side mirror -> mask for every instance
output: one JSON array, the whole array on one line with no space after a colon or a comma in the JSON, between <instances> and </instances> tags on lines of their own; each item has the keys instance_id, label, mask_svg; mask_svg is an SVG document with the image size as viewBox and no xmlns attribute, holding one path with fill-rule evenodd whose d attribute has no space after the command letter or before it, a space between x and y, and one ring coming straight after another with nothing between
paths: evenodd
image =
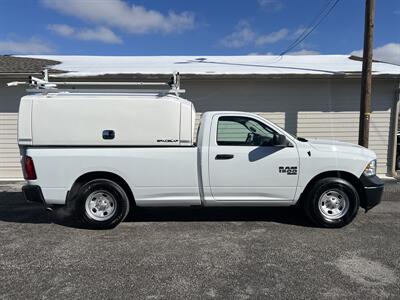
<instances>
[{"instance_id":1,"label":"side mirror","mask_svg":"<svg viewBox=\"0 0 400 300\"><path fill-rule=\"evenodd\" d=\"M273 139L274 145L275 146L282 147L286 147L291 146L291 144L287 139L285 135L279 134L275 134Z\"/></svg>"}]
</instances>

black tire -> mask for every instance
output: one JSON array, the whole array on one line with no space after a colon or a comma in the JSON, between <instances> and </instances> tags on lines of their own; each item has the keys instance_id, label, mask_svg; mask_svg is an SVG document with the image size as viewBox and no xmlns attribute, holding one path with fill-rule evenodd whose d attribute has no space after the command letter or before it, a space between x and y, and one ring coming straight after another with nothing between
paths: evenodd
<instances>
[{"instance_id":1,"label":"black tire","mask_svg":"<svg viewBox=\"0 0 400 300\"><path fill-rule=\"evenodd\" d=\"M322 179L316 182L306 196L305 202L303 207L308 218L317 226L331 228L340 228L350 223L356 216L359 208L360 202L359 196L357 191L352 184L343 179L332 177ZM328 198L328 202L324 201Z\"/></svg>"},{"instance_id":2,"label":"black tire","mask_svg":"<svg viewBox=\"0 0 400 300\"><path fill-rule=\"evenodd\" d=\"M129 199L126 193L122 187L113 181L106 179L94 179L81 186L76 195L71 201L73 213L83 224L86 227L94 229L110 229L116 227L119 223L123 221L129 212L130 206ZM105 198L96 200L102 200L106 202L98 204L101 205L108 208L103 211L104 216L95 216L95 213L90 212L90 205L97 205L95 196L98 195ZM93 206L93 210L98 214L102 211ZM92 200L90 202L89 198L90 196Z\"/></svg>"}]
</instances>

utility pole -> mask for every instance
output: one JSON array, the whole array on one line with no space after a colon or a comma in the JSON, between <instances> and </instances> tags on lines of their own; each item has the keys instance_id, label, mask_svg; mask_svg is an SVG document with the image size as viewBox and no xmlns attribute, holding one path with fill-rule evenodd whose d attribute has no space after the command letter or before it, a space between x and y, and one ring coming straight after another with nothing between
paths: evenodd
<instances>
[{"instance_id":1,"label":"utility pole","mask_svg":"<svg viewBox=\"0 0 400 300\"><path fill-rule=\"evenodd\" d=\"M364 43L361 87L360 115L359 124L359 145L366 147L368 147L369 141L369 128L371 109L371 87L372 77L371 73L372 69L373 45L374 20L375 0L366 0L365 13Z\"/></svg>"}]
</instances>

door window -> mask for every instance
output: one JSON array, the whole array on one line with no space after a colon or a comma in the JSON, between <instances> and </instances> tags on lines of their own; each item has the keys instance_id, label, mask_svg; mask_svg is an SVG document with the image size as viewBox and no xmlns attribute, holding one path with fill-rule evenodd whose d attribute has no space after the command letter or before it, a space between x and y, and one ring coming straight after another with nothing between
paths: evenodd
<instances>
[{"instance_id":1,"label":"door window","mask_svg":"<svg viewBox=\"0 0 400 300\"><path fill-rule=\"evenodd\" d=\"M217 145L236 146L274 146L274 136L276 132L263 123L251 118L238 116L223 116L218 119L217 134Z\"/></svg>"}]
</instances>

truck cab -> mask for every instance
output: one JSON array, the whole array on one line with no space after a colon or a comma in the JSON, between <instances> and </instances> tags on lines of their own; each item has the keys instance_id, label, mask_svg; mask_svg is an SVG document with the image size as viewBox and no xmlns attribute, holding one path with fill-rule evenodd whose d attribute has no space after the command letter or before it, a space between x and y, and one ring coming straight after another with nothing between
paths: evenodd
<instances>
[{"instance_id":1,"label":"truck cab","mask_svg":"<svg viewBox=\"0 0 400 300\"><path fill-rule=\"evenodd\" d=\"M383 184L375 175L376 161L376 156L373 151L354 144L328 140L309 140L294 137L275 124L257 115L243 112L207 112L203 117L204 126L200 127L199 134L202 143L199 149L201 158L202 178L208 178L209 190L203 182L205 199L211 199L210 205L256 205L281 206L296 205L308 195L311 188L319 180L332 176L331 180L348 180L358 192L360 205L367 210L379 202L380 196L376 196L383 188ZM332 210L327 210L327 215L333 215ZM204 136L204 130L211 133Z\"/></svg>"},{"instance_id":2,"label":"truck cab","mask_svg":"<svg viewBox=\"0 0 400 300\"><path fill-rule=\"evenodd\" d=\"M295 199L299 173L300 160L295 139L274 124L254 114L242 112L207 112L203 116L199 132L200 140L199 148L201 160L201 177L207 179L208 184L203 183L205 199L209 198L213 200L213 204L224 205L259 205L265 203L272 205L291 205Z\"/></svg>"}]
</instances>

